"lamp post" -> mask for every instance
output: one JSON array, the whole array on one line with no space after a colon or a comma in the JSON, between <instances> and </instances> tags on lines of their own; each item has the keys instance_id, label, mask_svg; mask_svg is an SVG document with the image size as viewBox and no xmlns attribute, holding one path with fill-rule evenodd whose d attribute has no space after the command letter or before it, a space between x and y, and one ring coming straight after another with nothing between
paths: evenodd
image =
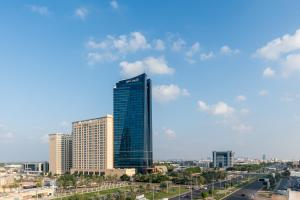
<instances>
[{"instance_id":1,"label":"lamp post","mask_svg":"<svg viewBox=\"0 0 300 200\"><path fill-rule=\"evenodd\" d=\"M179 200L180 200L180 184L179 186Z\"/></svg>"}]
</instances>

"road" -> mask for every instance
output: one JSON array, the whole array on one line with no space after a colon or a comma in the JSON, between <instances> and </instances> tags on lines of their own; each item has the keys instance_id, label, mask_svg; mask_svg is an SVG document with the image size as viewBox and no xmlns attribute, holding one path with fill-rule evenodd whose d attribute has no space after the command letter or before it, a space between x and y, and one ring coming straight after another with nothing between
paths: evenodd
<instances>
[{"instance_id":1,"label":"road","mask_svg":"<svg viewBox=\"0 0 300 200\"><path fill-rule=\"evenodd\" d=\"M256 181L252 183L248 185L247 185L243 188L232 194L224 199L225 200L247 200L254 199L254 196L256 192L262 188L262 183L258 181Z\"/></svg>"},{"instance_id":2,"label":"road","mask_svg":"<svg viewBox=\"0 0 300 200\"><path fill-rule=\"evenodd\" d=\"M240 181L243 179L240 177L238 177L231 180L225 180L218 182L213 183L215 184L209 184L207 185L207 189L193 189L192 191L188 192L176 197L172 198L169 199L171 200L184 200L197 199L201 197L201 193L210 189L217 189L224 188L227 181L228 183L232 182L235 183Z\"/></svg>"}]
</instances>

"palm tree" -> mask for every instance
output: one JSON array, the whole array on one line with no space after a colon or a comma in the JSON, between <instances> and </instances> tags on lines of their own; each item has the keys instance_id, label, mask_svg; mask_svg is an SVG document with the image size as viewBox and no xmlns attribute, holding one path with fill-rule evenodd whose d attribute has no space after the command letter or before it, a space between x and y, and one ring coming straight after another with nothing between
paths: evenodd
<instances>
[{"instance_id":1,"label":"palm tree","mask_svg":"<svg viewBox=\"0 0 300 200\"><path fill-rule=\"evenodd\" d=\"M146 190L149 191L152 189L150 184L148 183L146 186Z\"/></svg>"},{"instance_id":2,"label":"palm tree","mask_svg":"<svg viewBox=\"0 0 300 200\"><path fill-rule=\"evenodd\" d=\"M3 185L2 188L4 193L5 193L7 186L8 185Z\"/></svg>"},{"instance_id":3,"label":"palm tree","mask_svg":"<svg viewBox=\"0 0 300 200\"><path fill-rule=\"evenodd\" d=\"M104 179L103 176L98 176L96 180L96 181L99 187L100 186L101 186L103 182Z\"/></svg>"},{"instance_id":4,"label":"palm tree","mask_svg":"<svg viewBox=\"0 0 300 200\"><path fill-rule=\"evenodd\" d=\"M129 190L131 198L131 199L135 199L136 198L136 194L135 190L133 186L130 186Z\"/></svg>"},{"instance_id":5,"label":"palm tree","mask_svg":"<svg viewBox=\"0 0 300 200\"><path fill-rule=\"evenodd\" d=\"M143 185L139 185L139 193L144 193L145 189Z\"/></svg>"}]
</instances>

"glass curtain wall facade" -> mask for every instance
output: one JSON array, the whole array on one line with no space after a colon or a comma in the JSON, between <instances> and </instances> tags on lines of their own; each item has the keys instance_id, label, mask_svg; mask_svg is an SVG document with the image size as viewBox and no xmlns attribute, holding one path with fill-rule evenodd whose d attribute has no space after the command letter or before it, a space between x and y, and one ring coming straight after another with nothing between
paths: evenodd
<instances>
[{"instance_id":1,"label":"glass curtain wall facade","mask_svg":"<svg viewBox=\"0 0 300 200\"><path fill-rule=\"evenodd\" d=\"M151 103L152 105L151 94L151 80L147 78L146 73L130 79L119 81L114 88L114 161L114 168L136 168L138 172L142 172L151 167L153 162L152 143L152 110Z\"/></svg>"},{"instance_id":2,"label":"glass curtain wall facade","mask_svg":"<svg viewBox=\"0 0 300 200\"><path fill-rule=\"evenodd\" d=\"M233 161L234 153L231 151L217 152L219 151L213 151L213 164L215 168L225 168L232 167L233 165Z\"/></svg>"}]
</instances>

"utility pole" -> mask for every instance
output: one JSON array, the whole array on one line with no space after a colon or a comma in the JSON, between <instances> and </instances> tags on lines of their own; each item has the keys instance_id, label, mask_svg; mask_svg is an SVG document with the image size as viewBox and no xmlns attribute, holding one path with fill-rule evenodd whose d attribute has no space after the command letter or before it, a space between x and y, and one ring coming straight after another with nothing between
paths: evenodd
<instances>
[{"instance_id":1,"label":"utility pole","mask_svg":"<svg viewBox=\"0 0 300 200\"><path fill-rule=\"evenodd\" d=\"M152 185L152 194L153 200L154 200L154 187L155 187L152 182L154 182L152 180L152 176L149 177L151 177L150 181L150 185Z\"/></svg>"},{"instance_id":2,"label":"utility pole","mask_svg":"<svg viewBox=\"0 0 300 200\"><path fill-rule=\"evenodd\" d=\"M191 188L191 200L192 200L192 184L190 188Z\"/></svg>"},{"instance_id":3,"label":"utility pole","mask_svg":"<svg viewBox=\"0 0 300 200\"><path fill-rule=\"evenodd\" d=\"M213 198L214 188L214 184L215 178L213 174L213 178L212 191L212 196Z\"/></svg>"},{"instance_id":4,"label":"utility pole","mask_svg":"<svg viewBox=\"0 0 300 200\"><path fill-rule=\"evenodd\" d=\"M167 181L167 193L169 193L169 183Z\"/></svg>"},{"instance_id":5,"label":"utility pole","mask_svg":"<svg viewBox=\"0 0 300 200\"><path fill-rule=\"evenodd\" d=\"M180 184L179 186L179 200L180 200Z\"/></svg>"},{"instance_id":6,"label":"utility pole","mask_svg":"<svg viewBox=\"0 0 300 200\"><path fill-rule=\"evenodd\" d=\"M154 200L154 187L152 183L152 194L153 200Z\"/></svg>"}]
</instances>

